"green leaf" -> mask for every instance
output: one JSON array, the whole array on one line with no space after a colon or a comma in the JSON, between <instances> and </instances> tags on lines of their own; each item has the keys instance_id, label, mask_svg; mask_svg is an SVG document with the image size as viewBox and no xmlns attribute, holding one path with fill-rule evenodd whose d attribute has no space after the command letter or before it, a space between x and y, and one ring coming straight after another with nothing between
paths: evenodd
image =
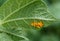
<instances>
[{"instance_id":1,"label":"green leaf","mask_svg":"<svg viewBox=\"0 0 60 41\"><path fill-rule=\"evenodd\" d=\"M7 3L0 7L0 9L1 11L0 12L2 14L1 16L3 17L1 18L3 20L3 23L2 24L9 23L9 24L13 22L13 23L16 23L14 24L15 25L17 24L20 27L20 25L22 26L23 23L24 23L24 26L23 27L25 27L25 24L26 26L29 26L31 22L33 22L36 19L37 22L38 20L40 21L41 19L44 22L45 25L46 23L51 23L49 21L54 21L54 17L48 13L48 11L44 3L41 0L29 0L27 1L27 0L9 0ZM45 22L47 22L45 23ZM19 22L19 23L18 22ZM18 24L17 23L18 23Z\"/></svg>"},{"instance_id":2,"label":"green leaf","mask_svg":"<svg viewBox=\"0 0 60 41\"><path fill-rule=\"evenodd\" d=\"M14 41L10 38L12 37L10 37L5 33L0 33L0 41Z\"/></svg>"},{"instance_id":3,"label":"green leaf","mask_svg":"<svg viewBox=\"0 0 60 41\"><path fill-rule=\"evenodd\" d=\"M0 7L0 28L1 26L0 31L3 32L4 32L15 36L20 38L24 38L26 41L30 40L25 36L26 34L26 29L28 28L29 29L33 28L31 25L31 23L35 21L38 22L42 21L44 25L44 27L48 26L49 25L55 21L55 19L53 15L51 15L47 9L47 8L44 2L40 0L7 0L7 2ZM23 39L22 41L24 41Z\"/></svg>"},{"instance_id":4,"label":"green leaf","mask_svg":"<svg viewBox=\"0 0 60 41\"><path fill-rule=\"evenodd\" d=\"M49 9L56 18L60 20L60 4L60 0L59 1L59 2L56 3L49 6Z\"/></svg>"}]
</instances>

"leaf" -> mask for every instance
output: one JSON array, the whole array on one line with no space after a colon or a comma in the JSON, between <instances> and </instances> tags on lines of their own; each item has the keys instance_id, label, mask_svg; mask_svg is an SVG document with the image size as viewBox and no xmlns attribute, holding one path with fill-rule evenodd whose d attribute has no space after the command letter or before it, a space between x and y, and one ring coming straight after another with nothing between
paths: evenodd
<instances>
[{"instance_id":1,"label":"leaf","mask_svg":"<svg viewBox=\"0 0 60 41\"><path fill-rule=\"evenodd\" d=\"M42 21L44 25L44 27L48 26L49 25L56 20L55 19L52 15L51 15L47 9L47 8L44 2L40 0L7 0L7 2L0 7L0 25L1 29L0 27L1 30L0 31L3 32L13 35L18 37L23 38L27 41L30 40L25 36L26 34L27 29L26 31L27 27L29 29L34 28L31 26L31 22L35 22L34 21L38 22Z\"/></svg>"},{"instance_id":2,"label":"leaf","mask_svg":"<svg viewBox=\"0 0 60 41\"><path fill-rule=\"evenodd\" d=\"M12 37L10 37L6 34L4 33L0 33L0 41L14 41L10 38Z\"/></svg>"},{"instance_id":3,"label":"leaf","mask_svg":"<svg viewBox=\"0 0 60 41\"><path fill-rule=\"evenodd\" d=\"M20 41L24 40L29 41L29 39L23 35L26 33L23 32L24 30L20 28L13 29L9 27L8 29L7 27L5 28L1 26L0 28L0 32L7 33L10 37L11 35L11 37L14 41L18 41L16 40ZM16 39L15 40L15 38L16 38Z\"/></svg>"},{"instance_id":4,"label":"leaf","mask_svg":"<svg viewBox=\"0 0 60 41\"><path fill-rule=\"evenodd\" d=\"M49 9L56 18L56 19L60 20L60 4L60 0L59 1L59 2L56 3L49 6Z\"/></svg>"}]
</instances>

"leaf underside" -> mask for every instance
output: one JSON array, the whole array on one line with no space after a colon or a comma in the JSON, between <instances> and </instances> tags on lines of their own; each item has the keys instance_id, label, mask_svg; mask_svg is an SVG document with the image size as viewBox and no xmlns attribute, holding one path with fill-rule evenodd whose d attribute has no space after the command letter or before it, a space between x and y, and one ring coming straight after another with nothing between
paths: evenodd
<instances>
[{"instance_id":1,"label":"leaf underside","mask_svg":"<svg viewBox=\"0 0 60 41\"><path fill-rule=\"evenodd\" d=\"M6 33L10 34L14 36L18 37L22 38L21 37L25 39L27 40L26 41L30 40L29 39L25 37L25 29L29 28L28 29L34 28L31 26L31 23L35 21L35 22L39 22L42 21L44 25L44 27L48 26L49 25L56 20L55 19L52 15L51 15L47 9L47 8L43 1L39 0L7 0L2 6L1 4L0 11L0 31ZM21 40L21 41L25 41L26 40ZM10 40L12 41L14 40L12 39ZM7 41L9 41L9 40L5 40ZM4 37L6 36L1 36ZM20 41L20 39L18 40L19 41ZM4 41L4 40L0 40L3 41ZM17 41L16 39L15 41ZM8 37L8 36L7 35L7 37ZM10 36L10 38L11 38L11 37Z\"/></svg>"}]
</instances>

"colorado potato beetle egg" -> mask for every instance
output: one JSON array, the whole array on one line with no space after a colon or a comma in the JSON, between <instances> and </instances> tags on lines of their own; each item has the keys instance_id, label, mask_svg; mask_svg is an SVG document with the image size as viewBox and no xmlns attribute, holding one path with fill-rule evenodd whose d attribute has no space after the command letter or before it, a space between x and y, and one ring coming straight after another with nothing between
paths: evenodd
<instances>
[{"instance_id":1,"label":"colorado potato beetle egg","mask_svg":"<svg viewBox=\"0 0 60 41\"><path fill-rule=\"evenodd\" d=\"M43 22L41 21L39 22L32 22L31 25L32 26L39 28L43 27Z\"/></svg>"}]
</instances>

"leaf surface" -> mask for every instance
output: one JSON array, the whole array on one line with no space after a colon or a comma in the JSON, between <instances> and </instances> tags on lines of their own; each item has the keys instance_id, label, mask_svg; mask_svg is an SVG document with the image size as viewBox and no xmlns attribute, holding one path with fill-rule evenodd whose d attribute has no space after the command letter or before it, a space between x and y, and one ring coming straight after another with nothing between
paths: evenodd
<instances>
[{"instance_id":1,"label":"leaf surface","mask_svg":"<svg viewBox=\"0 0 60 41\"><path fill-rule=\"evenodd\" d=\"M25 36L27 27L29 29L33 28L35 27L31 26L31 23L34 22L38 22L42 21L44 25L44 27L48 26L49 25L53 22L55 21L55 20L54 16L51 15L47 9L47 8L44 2L40 0L7 0L7 2L0 7L0 28L1 26L0 31L3 32L13 35L17 37L24 38L25 40L23 41L27 40L26 41L30 40L26 37Z\"/></svg>"}]
</instances>

